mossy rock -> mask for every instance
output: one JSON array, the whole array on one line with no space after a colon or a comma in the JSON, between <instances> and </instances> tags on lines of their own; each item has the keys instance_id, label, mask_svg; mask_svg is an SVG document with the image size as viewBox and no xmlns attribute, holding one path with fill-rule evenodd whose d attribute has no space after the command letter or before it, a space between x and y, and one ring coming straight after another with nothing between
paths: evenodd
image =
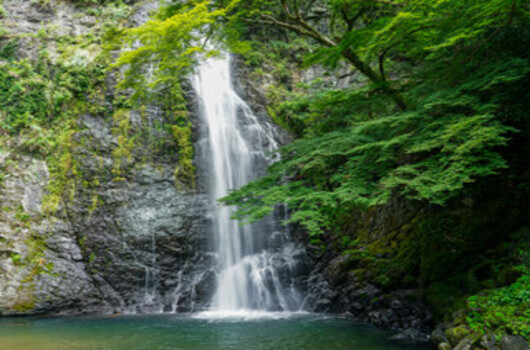
<instances>
[{"instance_id":1,"label":"mossy rock","mask_svg":"<svg viewBox=\"0 0 530 350\"><path fill-rule=\"evenodd\" d=\"M361 283L365 280L366 269L362 268L357 268L359 269L352 270L351 272L357 281Z\"/></svg>"},{"instance_id":2,"label":"mossy rock","mask_svg":"<svg viewBox=\"0 0 530 350\"><path fill-rule=\"evenodd\" d=\"M450 344L445 342L438 344L438 350L451 350L452 348Z\"/></svg>"},{"instance_id":3,"label":"mossy rock","mask_svg":"<svg viewBox=\"0 0 530 350\"><path fill-rule=\"evenodd\" d=\"M457 326L457 327L450 328L445 331L445 334L448 339L452 345L457 345L461 340L470 335L471 332L466 328L461 326Z\"/></svg>"},{"instance_id":4,"label":"mossy rock","mask_svg":"<svg viewBox=\"0 0 530 350\"><path fill-rule=\"evenodd\" d=\"M13 306L13 310L14 310L20 313L26 313L36 308L36 301L34 297L32 296L27 296L27 297L16 302Z\"/></svg>"},{"instance_id":5,"label":"mossy rock","mask_svg":"<svg viewBox=\"0 0 530 350\"><path fill-rule=\"evenodd\" d=\"M392 280L386 275L383 274L376 276L373 280L374 283L379 286L384 288L388 288L392 284Z\"/></svg>"}]
</instances>

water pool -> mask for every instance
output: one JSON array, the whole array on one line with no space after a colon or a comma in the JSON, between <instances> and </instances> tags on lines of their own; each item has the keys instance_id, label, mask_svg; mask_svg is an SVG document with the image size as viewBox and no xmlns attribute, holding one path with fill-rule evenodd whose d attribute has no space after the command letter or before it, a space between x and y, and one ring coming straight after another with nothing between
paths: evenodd
<instances>
[{"instance_id":1,"label":"water pool","mask_svg":"<svg viewBox=\"0 0 530 350\"><path fill-rule=\"evenodd\" d=\"M428 346L399 344L387 338L393 334L368 325L334 317L306 314L293 315L277 314L262 315L258 314L242 315L235 314L231 317L216 317L213 313L199 315L157 315L48 317L0 318L0 349L5 350L149 350L241 349L256 350L296 349L313 350L322 349L395 350L399 349L424 350Z\"/></svg>"}]
</instances>

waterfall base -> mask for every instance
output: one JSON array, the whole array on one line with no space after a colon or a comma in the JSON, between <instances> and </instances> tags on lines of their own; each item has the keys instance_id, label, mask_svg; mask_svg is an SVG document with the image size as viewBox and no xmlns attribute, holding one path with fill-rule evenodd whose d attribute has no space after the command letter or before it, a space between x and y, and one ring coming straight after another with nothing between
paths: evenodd
<instances>
[{"instance_id":1,"label":"waterfall base","mask_svg":"<svg viewBox=\"0 0 530 350\"><path fill-rule=\"evenodd\" d=\"M208 320L239 320L241 321L267 319L276 320L310 315L310 313L306 311L296 311L292 312L288 311L268 311L248 310L243 309L239 310L210 310L198 313L193 315L193 318Z\"/></svg>"}]
</instances>

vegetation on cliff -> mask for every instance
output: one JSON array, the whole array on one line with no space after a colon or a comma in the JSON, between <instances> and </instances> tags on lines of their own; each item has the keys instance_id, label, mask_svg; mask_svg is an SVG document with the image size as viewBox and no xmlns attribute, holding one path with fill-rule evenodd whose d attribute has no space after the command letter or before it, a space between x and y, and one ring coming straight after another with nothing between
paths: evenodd
<instances>
[{"instance_id":1,"label":"vegetation on cliff","mask_svg":"<svg viewBox=\"0 0 530 350\"><path fill-rule=\"evenodd\" d=\"M75 153L85 141L79 139L78 134L83 128L81 121L83 115L89 114L111 119L114 125L113 132L117 140L117 145L113 152L114 159L113 180L121 181L132 160L133 147L144 141L140 139L140 131L130 127L130 111L134 109L141 113L155 100L163 105L163 109L171 122L164 126L175 138L179 160L176 170L177 183L191 183L193 179L191 136L186 104L179 86L165 91L148 91L148 84L136 85L133 94L126 78L118 86L118 91L114 92L114 87L108 78L117 72L112 65L116 52L125 48L128 43L121 41L120 32L127 26L134 7L115 0L98 6L87 0L76 8L80 16L93 16L99 23L83 34L72 37L53 24L43 25L37 33L11 33L8 27L2 27L0 53L0 149L9 150L46 159L51 173L51 181L44 205L47 212L52 213L60 207L62 201L72 196L76 186L97 187L97 179L84 178L77 164L81 155ZM31 6L43 7L45 11L56 11L51 3L36 4Z\"/></svg>"},{"instance_id":2,"label":"vegetation on cliff","mask_svg":"<svg viewBox=\"0 0 530 350\"><path fill-rule=\"evenodd\" d=\"M175 184L190 191L194 181L193 154L190 123L187 118L186 102L180 90L153 91L149 100L133 99L127 87L115 89L120 72L112 65L118 52L126 48L120 39L120 30L131 25L131 17L140 8L130 2L114 1L78 1L72 2L38 1L19 4L10 1L0 2L0 193L8 197L9 193L3 193L2 179L17 176L19 165L28 160L45 160L48 180L42 203L42 213L29 215L18 207L9 207L10 203L2 203L0 217L2 223L14 221L18 227L12 227L18 234L13 240L9 232L0 232L0 238L8 237L1 247L11 258L12 265L26 274L17 293L20 300L14 309L20 313L31 312L37 304L34 295L36 277L42 274L53 274L54 266L49 260L46 243L53 228L41 229L38 224L47 217L52 224L55 217L62 219L66 215L65 210L76 195L88 193L91 198L88 210L91 213L103 204L100 191L102 183L123 181L137 168L164 154L171 154L171 160L175 160ZM94 136L87 132L86 118L95 118L108 123L112 138L108 156L94 141ZM165 113L147 127L147 120L133 125L133 112L145 116L147 108L155 99ZM77 237L82 250L87 237L84 233ZM160 129L164 130L166 139L152 136ZM87 253L85 257L89 266L94 257ZM87 166L87 160L98 159L94 166ZM112 165L104 164L104 157L111 157ZM12 246L17 239L21 246Z\"/></svg>"}]
</instances>

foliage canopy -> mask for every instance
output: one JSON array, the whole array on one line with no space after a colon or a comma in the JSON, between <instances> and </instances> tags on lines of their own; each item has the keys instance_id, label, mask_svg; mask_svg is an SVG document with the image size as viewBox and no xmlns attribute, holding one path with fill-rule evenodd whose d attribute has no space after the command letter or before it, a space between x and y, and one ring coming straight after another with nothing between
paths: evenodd
<instances>
[{"instance_id":1,"label":"foliage canopy","mask_svg":"<svg viewBox=\"0 0 530 350\"><path fill-rule=\"evenodd\" d=\"M333 1L325 11L330 17L316 17L317 5L301 8L298 2L281 1L280 11L270 2L258 2L263 6L269 6L272 14L258 15L293 32L319 41L318 35L337 38L336 44L322 45L308 57L307 62L336 66L341 58L352 64L349 55L353 51L363 63L352 65L366 78L364 85L341 89L327 89L292 95L273 109L275 119L301 137L281 150L282 160L271 167L267 176L233 193L224 199L225 203L240 205L238 217L255 220L271 212L277 203L288 203L293 212L289 222L300 222L314 237L332 228L353 208L364 208L383 203L397 195L441 205L462 192L466 184L474 182L479 178L496 174L509 165L498 146L505 146L519 127L524 129L525 103L529 94L522 88L528 80L528 11L520 1L423 1L384 2L368 1ZM362 64L372 67L376 79L362 69ZM326 23L330 27L315 34L320 23ZM406 109L395 100L397 93L406 104ZM306 28L306 32L290 25ZM390 75L386 66L392 67Z\"/></svg>"},{"instance_id":2,"label":"foliage canopy","mask_svg":"<svg viewBox=\"0 0 530 350\"><path fill-rule=\"evenodd\" d=\"M224 43L233 51L248 54L251 43L242 39L268 43L271 37L284 37L288 41L300 37L315 43L304 59L306 64L321 64L331 69L345 63L360 74L360 84L340 89L310 89L302 93L290 93L269 109L275 120L300 138L281 149L281 161L271 166L266 176L230 194L223 202L240 206L237 218L255 220L272 212L276 204L287 203L293 212L289 222L300 222L314 238L333 227L348 210L381 204L397 195L441 205L462 193L465 185L483 177L496 174L509 165L501 150L519 128L524 128L524 85L528 79L528 10L520 0L397 0L393 1L353 0L315 1L279 0L217 1L174 1L159 11L157 18L138 28L126 31L125 42L131 45L138 41L141 45L121 55L116 65L129 65L122 86L135 87L138 94L141 86L160 87L175 85L192 66L198 52L216 53L203 41L213 37ZM154 65L153 76L148 83L138 71L147 64Z\"/></svg>"}]
</instances>

